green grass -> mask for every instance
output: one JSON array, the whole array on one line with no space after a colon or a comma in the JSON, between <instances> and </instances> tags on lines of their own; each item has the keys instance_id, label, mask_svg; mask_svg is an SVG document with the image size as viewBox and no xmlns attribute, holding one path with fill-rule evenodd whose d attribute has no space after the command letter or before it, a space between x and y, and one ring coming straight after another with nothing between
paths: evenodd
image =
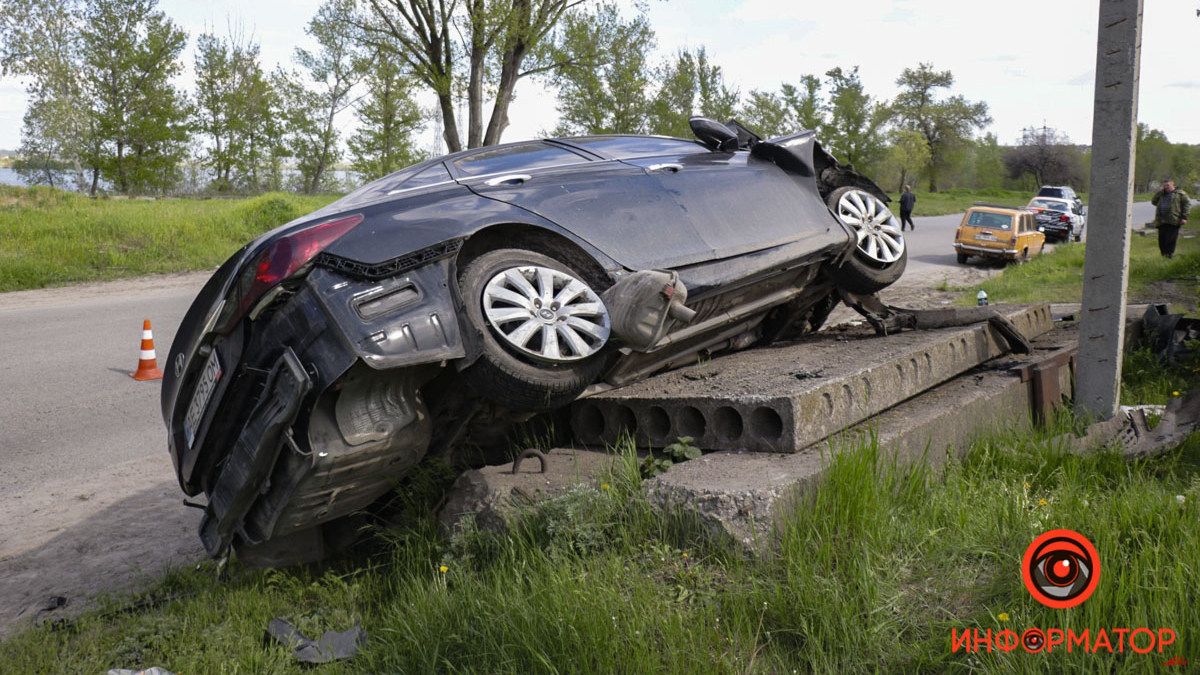
<instances>
[{"instance_id":1,"label":"green grass","mask_svg":"<svg viewBox=\"0 0 1200 675\"><path fill-rule=\"evenodd\" d=\"M304 196L276 193L245 199L97 199L48 188L15 188L0 185L0 292L79 282L212 268L264 231L329 203L334 196Z\"/></svg>"},{"instance_id":2,"label":"green grass","mask_svg":"<svg viewBox=\"0 0 1200 675\"><path fill-rule=\"evenodd\" d=\"M582 488L529 513L511 538L472 532L448 542L438 535L428 507L434 493L409 505L407 527L377 536L374 553L323 571L248 571L234 565L229 580L216 582L211 566L172 575L131 610L115 602L64 625L32 629L0 644L0 661L8 673L102 672L108 668L162 666L176 672L302 672L282 648L261 643L268 619L282 615L311 635L361 624L370 635L366 647L353 661L326 667L322 672L770 672L1011 670L1142 671L1178 653L1194 659L1200 651L1200 620L1192 592L1200 583L1194 552L1200 548L1200 436L1163 459L1128 463L1114 454L1071 455L1054 442L1052 433L995 435L974 445L964 459L935 470L924 466L894 467L870 445L846 450L788 522L777 557L747 561L727 548L701 542L653 515L640 492L635 459L629 452L601 489ZM1180 640L1163 655L950 654L951 628L1116 627L1172 627ZM1102 563L1102 580L1094 597L1073 610L1049 610L1031 600L1019 577L1019 558L1035 535L1057 526L1076 529L1095 541Z\"/></svg>"},{"instance_id":3,"label":"green grass","mask_svg":"<svg viewBox=\"0 0 1200 675\"><path fill-rule=\"evenodd\" d=\"M981 288L986 291L991 303L1079 302L1082 296L1085 243L1060 243L1054 252L1039 256L1024 264L1008 266L1003 273L965 291L959 300L964 304L974 304L977 292ZM1175 257L1169 261L1159 254L1156 235L1153 231L1147 236L1134 236L1131 241L1129 290L1131 301L1157 300L1156 283L1169 282L1176 286L1174 291L1192 299L1193 305L1198 298L1196 290L1200 277L1200 207L1193 210L1189 223L1181 232ZM1190 238L1183 235L1197 235Z\"/></svg>"}]
</instances>

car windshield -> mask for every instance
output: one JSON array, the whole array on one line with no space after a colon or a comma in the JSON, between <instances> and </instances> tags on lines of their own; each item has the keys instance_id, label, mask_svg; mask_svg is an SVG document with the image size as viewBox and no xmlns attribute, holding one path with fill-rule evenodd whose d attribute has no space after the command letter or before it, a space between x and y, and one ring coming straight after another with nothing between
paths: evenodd
<instances>
[{"instance_id":1,"label":"car windshield","mask_svg":"<svg viewBox=\"0 0 1200 675\"><path fill-rule=\"evenodd\" d=\"M993 229L1010 230L1012 226L1012 215L980 211L975 211L970 213L967 224L970 226Z\"/></svg>"}]
</instances>

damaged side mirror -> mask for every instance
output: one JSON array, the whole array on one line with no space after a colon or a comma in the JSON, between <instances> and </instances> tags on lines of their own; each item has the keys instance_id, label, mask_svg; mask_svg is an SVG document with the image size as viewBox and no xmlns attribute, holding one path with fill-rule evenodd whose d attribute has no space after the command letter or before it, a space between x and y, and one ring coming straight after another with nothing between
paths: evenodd
<instances>
[{"instance_id":1,"label":"damaged side mirror","mask_svg":"<svg viewBox=\"0 0 1200 675\"><path fill-rule=\"evenodd\" d=\"M609 311L612 332L628 346L637 351L649 351L665 337L673 321L684 324L690 323L697 313L685 306L688 291L675 272L645 270L631 274L621 279L600 296Z\"/></svg>"},{"instance_id":2,"label":"damaged side mirror","mask_svg":"<svg viewBox=\"0 0 1200 675\"><path fill-rule=\"evenodd\" d=\"M738 134L723 124L709 118L696 116L689 119L689 125L696 138L711 149L719 151L733 151L738 149L739 143Z\"/></svg>"}]
</instances>

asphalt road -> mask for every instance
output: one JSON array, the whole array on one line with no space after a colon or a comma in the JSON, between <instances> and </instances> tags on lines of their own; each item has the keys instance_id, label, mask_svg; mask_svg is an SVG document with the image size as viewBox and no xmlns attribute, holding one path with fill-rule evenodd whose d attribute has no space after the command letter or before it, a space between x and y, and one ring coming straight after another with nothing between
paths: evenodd
<instances>
[{"instance_id":1,"label":"asphalt road","mask_svg":"<svg viewBox=\"0 0 1200 675\"><path fill-rule=\"evenodd\" d=\"M136 364L142 318L153 320L159 360L163 364L177 325L208 273L193 273L0 295L0 473L0 634L50 595L65 595L73 608L101 590L118 590L139 584L167 567L200 559L203 554L195 534L199 511L183 507L167 451L159 407L159 383L133 381L128 375ZM910 258L903 285L918 293L945 279L963 281L963 274L995 274L995 269L957 265L951 243L961 215L916 218L916 231L908 234ZM1136 204L1134 223L1150 220L1149 204Z\"/></svg>"}]
</instances>

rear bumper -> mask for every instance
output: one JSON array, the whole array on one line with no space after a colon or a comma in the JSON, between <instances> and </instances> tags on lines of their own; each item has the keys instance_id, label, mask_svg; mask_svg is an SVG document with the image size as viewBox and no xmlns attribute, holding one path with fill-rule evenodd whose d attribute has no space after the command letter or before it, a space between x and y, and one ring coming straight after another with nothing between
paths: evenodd
<instances>
[{"instance_id":1,"label":"rear bumper","mask_svg":"<svg viewBox=\"0 0 1200 675\"><path fill-rule=\"evenodd\" d=\"M958 252L973 255L1000 257L1014 257L1018 254L1018 250L1014 249L1009 249L989 248L964 244L957 242L953 245Z\"/></svg>"}]
</instances>

